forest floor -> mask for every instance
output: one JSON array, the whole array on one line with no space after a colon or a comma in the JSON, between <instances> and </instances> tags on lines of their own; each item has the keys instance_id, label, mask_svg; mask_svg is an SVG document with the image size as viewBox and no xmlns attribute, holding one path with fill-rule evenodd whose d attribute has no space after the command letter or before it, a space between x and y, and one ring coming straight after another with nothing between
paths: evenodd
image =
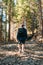
<instances>
[{"instance_id":1,"label":"forest floor","mask_svg":"<svg viewBox=\"0 0 43 65\"><path fill-rule=\"evenodd\" d=\"M0 65L43 65L43 43L37 43L36 41L32 40L30 41L26 41L25 46L25 50L24 48L25 53L23 54L21 53L20 55L18 52L18 44L14 43L16 42L11 43L11 42L7 44L6 43L2 44L0 42Z\"/></svg>"}]
</instances>

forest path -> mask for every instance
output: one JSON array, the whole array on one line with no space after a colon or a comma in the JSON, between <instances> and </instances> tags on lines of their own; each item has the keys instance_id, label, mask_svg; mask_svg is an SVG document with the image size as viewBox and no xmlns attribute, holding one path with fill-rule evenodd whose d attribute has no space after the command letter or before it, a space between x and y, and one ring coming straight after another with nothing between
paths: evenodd
<instances>
[{"instance_id":1,"label":"forest path","mask_svg":"<svg viewBox=\"0 0 43 65\"><path fill-rule=\"evenodd\" d=\"M38 43L34 41L27 41L25 45L25 50L24 48L25 53L23 54L21 53L20 55L18 52L18 44L14 43L12 44L6 44L0 45L0 65L39 65L43 65L43 44L42 43ZM26 64L26 63L27 63L28 64Z\"/></svg>"}]
</instances>

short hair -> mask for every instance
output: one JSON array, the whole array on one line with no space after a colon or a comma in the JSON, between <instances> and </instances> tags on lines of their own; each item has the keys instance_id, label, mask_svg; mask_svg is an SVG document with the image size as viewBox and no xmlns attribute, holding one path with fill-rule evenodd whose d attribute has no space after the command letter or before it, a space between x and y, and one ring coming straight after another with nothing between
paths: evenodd
<instances>
[{"instance_id":1,"label":"short hair","mask_svg":"<svg viewBox=\"0 0 43 65\"><path fill-rule=\"evenodd\" d=\"M24 25L21 26L24 27Z\"/></svg>"}]
</instances>

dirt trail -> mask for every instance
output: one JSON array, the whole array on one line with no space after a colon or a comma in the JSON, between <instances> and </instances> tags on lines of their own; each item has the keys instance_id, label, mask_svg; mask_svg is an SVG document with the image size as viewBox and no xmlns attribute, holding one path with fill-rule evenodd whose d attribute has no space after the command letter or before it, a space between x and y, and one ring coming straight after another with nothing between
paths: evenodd
<instances>
[{"instance_id":1,"label":"dirt trail","mask_svg":"<svg viewBox=\"0 0 43 65\"><path fill-rule=\"evenodd\" d=\"M18 46L17 48L18 44L8 44L0 45L0 65L43 65L43 44L38 45L40 44L38 44L34 41L29 41L31 42L26 42L25 47L24 51L25 49L25 53L23 54L24 53L19 54L18 51Z\"/></svg>"}]
</instances>

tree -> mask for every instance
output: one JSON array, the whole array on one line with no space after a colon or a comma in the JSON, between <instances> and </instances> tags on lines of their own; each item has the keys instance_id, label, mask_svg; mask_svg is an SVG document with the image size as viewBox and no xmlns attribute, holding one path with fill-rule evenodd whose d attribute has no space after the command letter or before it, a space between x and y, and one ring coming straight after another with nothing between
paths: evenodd
<instances>
[{"instance_id":1,"label":"tree","mask_svg":"<svg viewBox=\"0 0 43 65\"><path fill-rule=\"evenodd\" d=\"M37 28L37 24L38 24L38 19L37 19L37 11L38 11L38 6L37 6L37 3L36 0L31 0L31 1L30 0L17 0L16 5L15 6L13 2L14 0L12 0L10 1L10 0L3 0L6 1L6 4L8 6L8 9L7 10L8 10L8 15L9 15L9 21L11 21L12 18L15 17L16 18L17 22L22 22L22 20L21 21L22 17L24 17L26 21L28 30L31 30L32 32L34 30ZM9 30L10 30L10 25L9 25ZM34 17L36 18L34 19ZM13 6L12 6L13 5ZM35 16L34 15L35 15ZM34 28L34 29L33 29ZM10 31L9 31L10 32ZM10 34L10 33L9 34ZM9 37L10 37L10 36Z\"/></svg>"},{"instance_id":2,"label":"tree","mask_svg":"<svg viewBox=\"0 0 43 65\"><path fill-rule=\"evenodd\" d=\"M39 0L40 8L41 15L42 27L42 38L43 36L43 21L42 14L43 16L42 11L42 5L41 7L42 3L42 0Z\"/></svg>"},{"instance_id":3,"label":"tree","mask_svg":"<svg viewBox=\"0 0 43 65\"><path fill-rule=\"evenodd\" d=\"M15 15L14 9L15 3L14 5L14 0L3 0L5 4L6 7L7 5L7 12L9 24L9 33L8 37L9 35L9 41L10 39L10 27L11 25L10 24L12 20L14 15Z\"/></svg>"}]
</instances>

